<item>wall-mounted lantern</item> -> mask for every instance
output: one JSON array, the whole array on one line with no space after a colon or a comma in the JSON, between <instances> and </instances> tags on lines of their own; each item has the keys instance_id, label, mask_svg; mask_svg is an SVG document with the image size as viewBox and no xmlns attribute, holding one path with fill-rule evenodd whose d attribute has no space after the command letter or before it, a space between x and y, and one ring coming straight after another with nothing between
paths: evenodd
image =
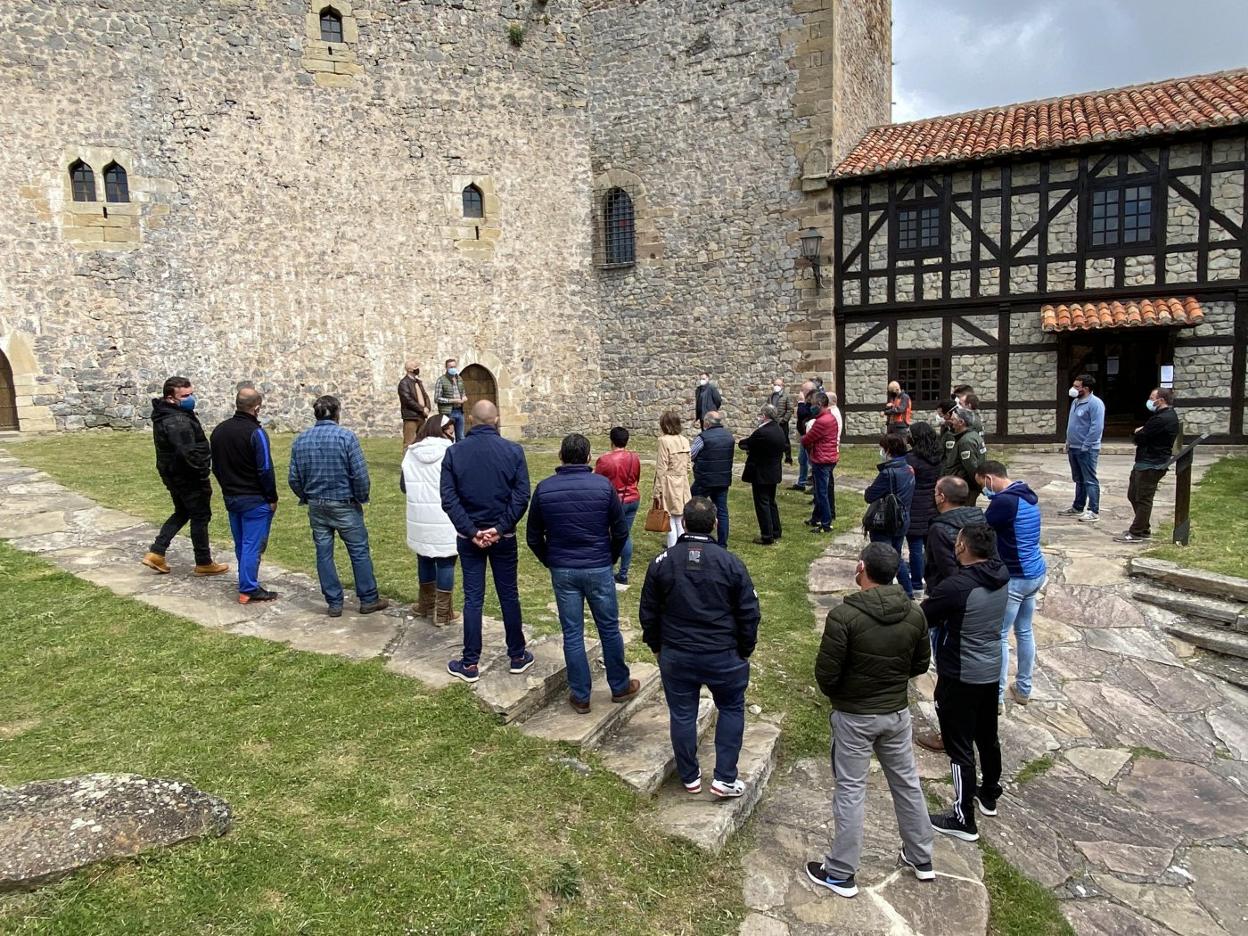
<instances>
[{"instance_id":1,"label":"wall-mounted lantern","mask_svg":"<svg viewBox=\"0 0 1248 936\"><path fill-rule=\"evenodd\" d=\"M802 230L799 235L800 241L800 255L813 269L816 289L822 288L820 247L824 236L814 227Z\"/></svg>"}]
</instances>

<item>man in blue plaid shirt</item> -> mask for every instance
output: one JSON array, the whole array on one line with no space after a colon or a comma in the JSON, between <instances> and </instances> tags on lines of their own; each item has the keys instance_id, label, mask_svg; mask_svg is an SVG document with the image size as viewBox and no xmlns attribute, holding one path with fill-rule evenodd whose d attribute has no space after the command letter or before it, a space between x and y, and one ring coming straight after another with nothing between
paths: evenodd
<instances>
[{"instance_id":1,"label":"man in blue plaid shirt","mask_svg":"<svg viewBox=\"0 0 1248 936\"><path fill-rule=\"evenodd\" d=\"M369 500L370 484L367 466L359 441L354 433L339 426L340 403L336 397L325 395L314 402L315 425L298 436L293 445L289 470L289 485L301 504L306 504L316 553L318 577L331 617L341 617L344 598L343 588L334 562L334 534L341 538L350 557L360 613L368 614L388 607L388 601L379 597L363 515L363 506Z\"/></svg>"}]
</instances>

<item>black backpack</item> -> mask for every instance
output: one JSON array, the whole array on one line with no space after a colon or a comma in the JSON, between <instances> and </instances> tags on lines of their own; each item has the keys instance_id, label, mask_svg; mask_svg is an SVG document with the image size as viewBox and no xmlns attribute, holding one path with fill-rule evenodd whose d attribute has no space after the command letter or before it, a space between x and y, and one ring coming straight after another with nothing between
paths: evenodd
<instances>
[{"instance_id":1,"label":"black backpack","mask_svg":"<svg viewBox=\"0 0 1248 936\"><path fill-rule=\"evenodd\" d=\"M889 492L871 503L864 516L862 524L863 532L868 535L874 534L895 537L901 534L905 525L905 510L895 491L894 472L890 467L888 471Z\"/></svg>"}]
</instances>

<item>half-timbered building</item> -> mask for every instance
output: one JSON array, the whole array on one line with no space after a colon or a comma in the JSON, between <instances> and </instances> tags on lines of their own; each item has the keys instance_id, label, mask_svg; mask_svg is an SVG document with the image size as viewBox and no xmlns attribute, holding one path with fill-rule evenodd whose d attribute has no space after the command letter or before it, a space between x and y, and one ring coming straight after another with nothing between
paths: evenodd
<instances>
[{"instance_id":1,"label":"half-timbered building","mask_svg":"<svg viewBox=\"0 0 1248 936\"><path fill-rule=\"evenodd\" d=\"M1070 380L1084 372L1094 375L1107 409L1107 438L1127 435L1145 416L1144 402L1153 386L1173 385L1186 433L1211 432L1214 441L1245 442L1245 348L1248 343L1248 69L874 128L834 170L837 381L849 437L866 438L879 431L886 383L897 378L913 398L917 416L928 414L956 383L973 385L990 439L1052 442L1064 437Z\"/></svg>"}]
</instances>

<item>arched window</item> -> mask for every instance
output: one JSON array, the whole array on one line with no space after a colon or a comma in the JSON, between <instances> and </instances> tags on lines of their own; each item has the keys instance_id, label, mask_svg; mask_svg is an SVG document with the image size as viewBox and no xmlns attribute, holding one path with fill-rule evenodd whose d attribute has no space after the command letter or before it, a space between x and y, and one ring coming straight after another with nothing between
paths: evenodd
<instances>
[{"instance_id":1,"label":"arched window","mask_svg":"<svg viewBox=\"0 0 1248 936\"><path fill-rule=\"evenodd\" d=\"M343 29L342 16L333 6L323 8L320 12L320 29L322 41L333 43L343 43Z\"/></svg>"},{"instance_id":2,"label":"arched window","mask_svg":"<svg viewBox=\"0 0 1248 936\"><path fill-rule=\"evenodd\" d=\"M632 199L622 188L611 188L606 194L603 202L604 240L604 259L606 265L631 264L635 262L635 219Z\"/></svg>"},{"instance_id":3,"label":"arched window","mask_svg":"<svg viewBox=\"0 0 1248 936\"><path fill-rule=\"evenodd\" d=\"M474 184L470 184L462 190L463 217L468 218L484 218L483 197L481 190Z\"/></svg>"},{"instance_id":4,"label":"arched window","mask_svg":"<svg viewBox=\"0 0 1248 936\"><path fill-rule=\"evenodd\" d=\"M122 203L129 202L128 180L126 170L115 162L111 162L104 168L104 178L106 193L106 201L112 203Z\"/></svg>"},{"instance_id":5,"label":"arched window","mask_svg":"<svg viewBox=\"0 0 1248 936\"><path fill-rule=\"evenodd\" d=\"M73 200L77 202L94 202L96 198L94 173L90 166L81 160L77 160L68 167L71 179Z\"/></svg>"}]
</instances>

